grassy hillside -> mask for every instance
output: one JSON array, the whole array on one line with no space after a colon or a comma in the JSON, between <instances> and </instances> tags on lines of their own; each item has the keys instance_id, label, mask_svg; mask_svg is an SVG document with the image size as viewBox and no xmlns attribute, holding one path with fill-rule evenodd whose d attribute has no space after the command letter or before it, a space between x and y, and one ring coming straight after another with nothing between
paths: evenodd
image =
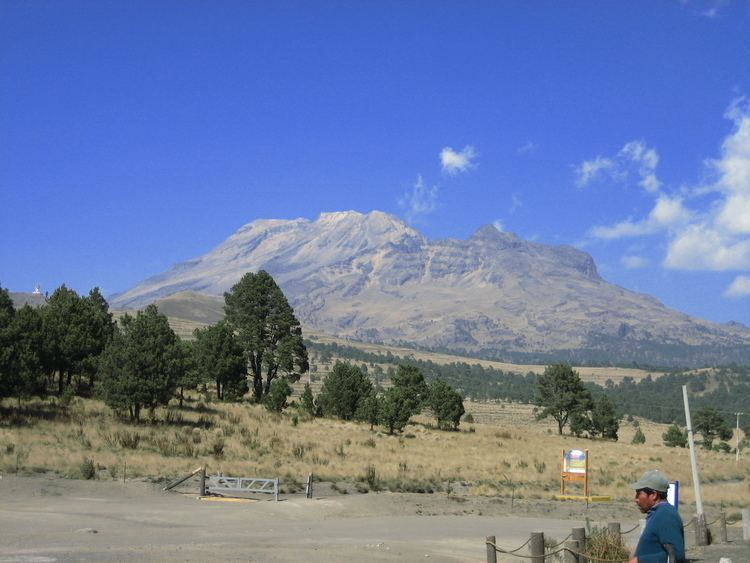
<instances>
[{"instance_id":1,"label":"grassy hillside","mask_svg":"<svg viewBox=\"0 0 750 563\"><path fill-rule=\"evenodd\" d=\"M659 467L682 483L681 498L686 504L693 501L688 450L667 448L660 444L665 425L640 421L647 440L644 445L630 445L635 428L625 422L618 442L593 441L557 435L551 422L536 422L529 406L505 403L465 403L476 423L462 423L459 433L438 431L427 416L415 417L402 435L390 436L359 423L296 417L293 409L283 415L272 414L257 405L210 403L195 398L182 408L157 409L153 421L135 425L125 424L98 400L74 399L68 408L57 405L54 400L25 402L19 409L15 401L0 402L0 472L52 472L80 478L84 459L93 460L99 479L145 478L164 479L187 473L205 463L211 472L237 476L280 477L284 491L299 490L310 472L318 479L333 482L339 490L352 492L379 489L537 498L552 498L559 490L560 450L575 448L589 449L591 458L591 493L627 500L632 496L628 486L644 469ZM745 508L750 502L750 462L746 457L736 464L732 454L698 451L705 502Z\"/></svg>"}]
</instances>

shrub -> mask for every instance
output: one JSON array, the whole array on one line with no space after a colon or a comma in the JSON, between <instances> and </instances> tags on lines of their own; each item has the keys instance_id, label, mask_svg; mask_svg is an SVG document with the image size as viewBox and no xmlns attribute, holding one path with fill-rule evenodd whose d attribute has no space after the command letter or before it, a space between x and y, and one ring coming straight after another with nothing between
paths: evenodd
<instances>
[{"instance_id":1,"label":"shrub","mask_svg":"<svg viewBox=\"0 0 750 563\"><path fill-rule=\"evenodd\" d=\"M471 413L466 413L463 418L464 422L471 424L472 424L476 421Z\"/></svg>"},{"instance_id":2,"label":"shrub","mask_svg":"<svg viewBox=\"0 0 750 563\"><path fill-rule=\"evenodd\" d=\"M638 426L631 442L633 444L644 444L646 441L645 435L640 428Z\"/></svg>"},{"instance_id":3,"label":"shrub","mask_svg":"<svg viewBox=\"0 0 750 563\"><path fill-rule=\"evenodd\" d=\"M120 446L124 448L131 449L136 449L140 443L141 437L139 433L135 431L131 432L127 430L123 430L115 433L115 437Z\"/></svg>"},{"instance_id":4,"label":"shrub","mask_svg":"<svg viewBox=\"0 0 750 563\"><path fill-rule=\"evenodd\" d=\"M374 465L370 464L365 468L365 474L363 479L367 484L370 490L375 491L379 491L381 487L380 479L378 474Z\"/></svg>"},{"instance_id":5,"label":"shrub","mask_svg":"<svg viewBox=\"0 0 750 563\"><path fill-rule=\"evenodd\" d=\"M95 479L96 475L96 467L94 461L90 458L84 458L82 462L79 467L79 470L82 478L88 480Z\"/></svg>"},{"instance_id":6,"label":"shrub","mask_svg":"<svg viewBox=\"0 0 750 563\"><path fill-rule=\"evenodd\" d=\"M294 445L292 450L293 456L297 459L303 459L306 451L306 447L302 444L296 444L298 445Z\"/></svg>"},{"instance_id":7,"label":"shrub","mask_svg":"<svg viewBox=\"0 0 750 563\"><path fill-rule=\"evenodd\" d=\"M677 447L686 448L688 440L687 431L683 431L677 424L672 424L667 431L662 434L662 437L665 447Z\"/></svg>"},{"instance_id":8,"label":"shrub","mask_svg":"<svg viewBox=\"0 0 750 563\"><path fill-rule=\"evenodd\" d=\"M620 534L612 534L606 529L594 528L589 531L586 543L586 547L584 551L587 558L592 561L600 560L625 562L629 560L629 550L625 544Z\"/></svg>"},{"instance_id":9,"label":"shrub","mask_svg":"<svg viewBox=\"0 0 750 563\"><path fill-rule=\"evenodd\" d=\"M224 456L225 443L222 437L218 436L219 437L215 437L210 446L212 455L217 458L220 458Z\"/></svg>"},{"instance_id":10,"label":"shrub","mask_svg":"<svg viewBox=\"0 0 750 563\"><path fill-rule=\"evenodd\" d=\"M273 382L269 391L263 400L264 406L270 411L280 413L287 405L287 399L292 393L292 389L288 382L284 379L280 379Z\"/></svg>"},{"instance_id":11,"label":"shrub","mask_svg":"<svg viewBox=\"0 0 750 563\"><path fill-rule=\"evenodd\" d=\"M369 438L362 442L362 445L367 447L374 448L376 447L376 443L374 439L373 438Z\"/></svg>"}]
</instances>

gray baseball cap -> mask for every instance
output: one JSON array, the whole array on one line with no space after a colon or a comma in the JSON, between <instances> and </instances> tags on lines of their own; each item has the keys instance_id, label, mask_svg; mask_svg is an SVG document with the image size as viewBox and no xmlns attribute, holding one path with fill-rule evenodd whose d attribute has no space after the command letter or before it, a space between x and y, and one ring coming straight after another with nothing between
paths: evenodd
<instances>
[{"instance_id":1,"label":"gray baseball cap","mask_svg":"<svg viewBox=\"0 0 750 563\"><path fill-rule=\"evenodd\" d=\"M635 490L644 489L649 489L661 492L667 492L669 487L669 483L665 474L657 470L649 470L644 473L639 480L631 484L630 488Z\"/></svg>"}]
</instances>

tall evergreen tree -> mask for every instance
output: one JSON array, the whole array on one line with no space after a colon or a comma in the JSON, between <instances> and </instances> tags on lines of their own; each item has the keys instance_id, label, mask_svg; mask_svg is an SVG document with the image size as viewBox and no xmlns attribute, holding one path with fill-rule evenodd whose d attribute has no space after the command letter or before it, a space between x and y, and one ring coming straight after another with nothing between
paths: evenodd
<instances>
[{"instance_id":1,"label":"tall evergreen tree","mask_svg":"<svg viewBox=\"0 0 750 563\"><path fill-rule=\"evenodd\" d=\"M564 364L556 364L546 367L544 373L539 376L537 384L537 395L534 402L540 409L537 414L538 419L542 419L550 416L558 423L558 431L561 435L564 428L572 414L577 411L586 411L592 408L592 399L589 391L585 388L579 375L571 366Z\"/></svg>"},{"instance_id":2,"label":"tall evergreen tree","mask_svg":"<svg viewBox=\"0 0 750 563\"><path fill-rule=\"evenodd\" d=\"M591 432L594 436L599 435L606 439L611 439L617 441L618 437L619 424L619 420L613 404L606 395L602 395L596 402L591 412Z\"/></svg>"},{"instance_id":3,"label":"tall evergreen tree","mask_svg":"<svg viewBox=\"0 0 750 563\"><path fill-rule=\"evenodd\" d=\"M100 292L99 288L95 287L90 291L89 295L81 299L81 315L79 319L81 325L80 353L79 358L73 367L77 371L79 376L87 376L89 389L93 391L99 357L113 336L115 324L107 302Z\"/></svg>"},{"instance_id":4,"label":"tall evergreen tree","mask_svg":"<svg viewBox=\"0 0 750 563\"><path fill-rule=\"evenodd\" d=\"M247 380L247 364L243 350L232 329L225 320L204 328L194 330L195 341L193 347L196 369L201 373L200 382L211 380L215 382L219 399L224 400L226 394L228 399L237 400L248 391Z\"/></svg>"},{"instance_id":5,"label":"tall evergreen tree","mask_svg":"<svg viewBox=\"0 0 750 563\"><path fill-rule=\"evenodd\" d=\"M43 373L40 352L43 347L43 331L41 310L27 304L16 311L14 322L15 348L15 355L19 379L16 394L19 398L46 394L46 379Z\"/></svg>"},{"instance_id":6,"label":"tall evergreen tree","mask_svg":"<svg viewBox=\"0 0 750 563\"><path fill-rule=\"evenodd\" d=\"M138 421L143 408L153 409L160 405L167 405L185 368L182 348L178 338L169 326L166 316L159 313L156 305L149 305L135 316L125 315L120 321L122 329L117 331L102 355L100 363L100 385L101 395L106 404L118 412L127 411L131 421Z\"/></svg>"},{"instance_id":7,"label":"tall evergreen tree","mask_svg":"<svg viewBox=\"0 0 750 563\"><path fill-rule=\"evenodd\" d=\"M19 386L19 369L16 344L17 336L15 326L15 320L16 312L11 298L7 289L0 287L0 398L15 395Z\"/></svg>"},{"instance_id":8,"label":"tall evergreen tree","mask_svg":"<svg viewBox=\"0 0 750 563\"><path fill-rule=\"evenodd\" d=\"M284 377L292 381L298 381L301 375L309 370L307 351L302 340L301 326L281 289L267 272L261 270L257 273L248 273L224 295L226 319L232 329L236 334L245 354L252 376L253 391L256 401L261 401L264 395L269 392L272 382L278 377Z\"/></svg>"},{"instance_id":9,"label":"tall evergreen tree","mask_svg":"<svg viewBox=\"0 0 750 563\"><path fill-rule=\"evenodd\" d=\"M694 430L703 435L703 447L707 449L711 449L714 441L717 437L721 440L729 440L732 436L732 429L722 415L714 407L704 407L699 409L694 416L693 421Z\"/></svg>"},{"instance_id":10,"label":"tall evergreen tree","mask_svg":"<svg viewBox=\"0 0 750 563\"><path fill-rule=\"evenodd\" d=\"M418 367L411 365L400 364L397 368L396 372L392 379L393 386L404 390L414 399L413 404L413 410L409 416L418 414L422 409L428 403L430 391L422 372Z\"/></svg>"},{"instance_id":11,"label":"tall evergreen tree","mask_svg":"<svg viewBox=\"0 0 750 563\"><path fill-rule=\"evenodd\" d=\"M412 412L417 408L418 400L410 394L406 388L393 386L386 391L380 404L380 423L387 428L389 434L394 434L394 432L401 432L408 423Z\"/></svg>"},{"instance_id":12,"label":"tall evergreen tree","mask_svg":"<svg viewBox=\"0 0 750 563\"><path fill-rule=\"evenodd\" d=\"M350 420L354 417L360 402L368 396L372 390L371 382L362 372L360 368L349 363L337 362L330 373L325 377L321 391L318 398L324 415Z\"/></svg>"},{"instance_id":13,"label":"tall evergreen tree","mask_svg":"<svg viewBox=\"0 0 750 563\"><path fill-rule=\"evenodd\" d=\"M465 411L463 404L463 397L451 386L439 378L430 386L427 404L437 420L438 427L442 429L450 429L454 430L458 428L461 418Z\"/></svg>"}]
</instances>

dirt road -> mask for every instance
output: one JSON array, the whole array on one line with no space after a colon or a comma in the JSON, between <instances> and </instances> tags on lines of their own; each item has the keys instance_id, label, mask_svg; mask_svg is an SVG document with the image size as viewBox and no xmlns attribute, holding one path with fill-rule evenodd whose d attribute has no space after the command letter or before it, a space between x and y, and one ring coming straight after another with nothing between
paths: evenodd
<instances>
[{"instance_id":1,"label":"dirt road","mask_svg":"<svg viewBox=\"0 0 750 563\"><path fill-rule=\"evenodd\" d=\"M54 478L5 476L0 481L0 562L135 561L253 561L283 562L380 561L485 561L485 536L496 535L498 544L512 549L522 544L534 530L561 541L574 527L584 526L586 516L594 522L620 521L624 531L635 525L639 516L631 507L614 504L589 506L576 502L516 501L511 509L508 499L382 493L359 495L340 495L321 486L312 500L300 495L286 495L278 502L264 499L236 502L198 501L195 489L184 493L163 492L158 484L139 482L74 481Z\"/></svg>"}]
</instances>

